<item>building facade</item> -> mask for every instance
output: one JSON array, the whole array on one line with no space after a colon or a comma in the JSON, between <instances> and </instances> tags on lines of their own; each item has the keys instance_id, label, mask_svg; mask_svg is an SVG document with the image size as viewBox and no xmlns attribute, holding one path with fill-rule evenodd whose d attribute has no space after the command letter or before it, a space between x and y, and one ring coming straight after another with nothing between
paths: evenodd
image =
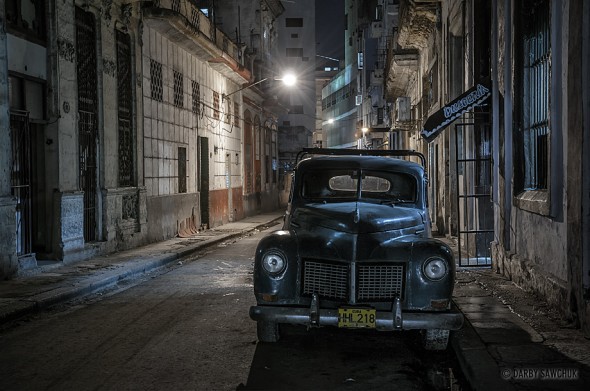
<instances>
[{"instance_id":1,"label":"building facade","mask_svg":"<svg viewBox=\"0 0 590 391\"><path fill-rule=\"evenodd\" d=\"M440 234L457 238L460 248L459 266L488 267L508 277L524 289L532 291L563 314L565 319L589 332L588 298L590 261L588 239L590 193L588 183L590 158L585 148L590 130L588 77L590 34L589 7L584 2L568 1L416 1L399 0L399 24L392 29L385 78L388 100L393 101L391 139L397 147L419 150L428 156L429 183L433 228Z\"/></svg>"},{"instance_id":2,"label":"building facade","mask_svg":"<svg viewBox=\"0 0 590 391\"><path fill-rule=\"evenodd\" d=\"M96 1L24 1L8 0L0 13L4 28L0 33L0 105L2 144L0 182L1 245L0 278L9 278L46 262L69 262L194 232L278 206L277 177L269 167L272 160L277 158L277 115L266 90L250 87L263 76L260 69L272 69L272 55L276 37L275 20L284 10L279 1L259 0L242 15L223 13L234 4L230 1L204 2L184 0L165 0L150 2ZM248 22L249 40L220 27L236 26Z\"/></svg>"}]
</instances>

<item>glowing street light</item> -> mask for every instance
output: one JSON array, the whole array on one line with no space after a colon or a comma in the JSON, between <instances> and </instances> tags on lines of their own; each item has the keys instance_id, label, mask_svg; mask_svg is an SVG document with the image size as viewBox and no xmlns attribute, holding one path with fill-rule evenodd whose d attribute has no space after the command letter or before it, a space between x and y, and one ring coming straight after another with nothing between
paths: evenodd
<instances>
[{"instance_id":1,"label":"glowing street light","mask_svg":"<svg viewBox=\"0 0 590 391\"><path fill-rule=\"evenodd\" d=\"M297 80L296 76L295 75L290 73L291 74L286 74L283 78L275 79L276 80L282 80L285 85L288 86L292 86L296 84Z\"/></svg>"},{"instance_id":2,"label":"glowing street light","mask_svg":"<svg viewBox=\"0 0 590 391\"><path fill-rule=\"evenodd\" d=\"M292 74L287 74L282 77L274 77L271 79L275 80L279 80L283 82L286 86L292 86L296 84L297 80L296 76ZM248 88L252 87L265 81L269 79L269 77L266 77L254 83L245 86L239 89L228 94L223 94L222 97L222 101L223 101L228 97L238 92Z\"/></svg>"}]
</instances>

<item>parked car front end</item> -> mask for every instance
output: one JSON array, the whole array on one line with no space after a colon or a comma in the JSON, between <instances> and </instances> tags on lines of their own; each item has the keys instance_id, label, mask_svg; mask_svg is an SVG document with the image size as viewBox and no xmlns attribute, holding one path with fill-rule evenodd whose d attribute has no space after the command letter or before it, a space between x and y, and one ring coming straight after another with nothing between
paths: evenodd
<instances>
[{"instance_id":1,"label":"parked car front end","mask_svg":"<svg viewBox=\"0 0 590 391\"><path fill-rule=\"evenodd\" d=\"M279 339L279 324L299 324L311 327L331 326L349 328L373 328L379 330L402 330L417 329L426 331L425 346L430 349L445 349L449 331L461 328L463 316L451 310L451 299L454 283L455 265L452 251L442 242L431 238L425 195L425 180L423 168L416 164L384 157L351 157L326 157L304 160L297 166L290 203L283 228L262 239L256 251L254 271L254 292L258 304L250 309L250 317L257 321L259 340L271 342Z\"/></svg>"}]
</instances>

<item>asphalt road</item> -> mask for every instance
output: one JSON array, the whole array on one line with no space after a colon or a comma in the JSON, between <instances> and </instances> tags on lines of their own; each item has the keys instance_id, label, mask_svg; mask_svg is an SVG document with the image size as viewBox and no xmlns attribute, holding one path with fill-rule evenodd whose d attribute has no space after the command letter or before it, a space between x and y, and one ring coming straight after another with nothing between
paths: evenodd
<instances>
[{"instance_id":1,"label":"asphalt road","mask_svg":"<svg viewBox=\"0 0 590 391\"><path fill-rule=\"evenodd\" d=\"M256 324L248 318L248 309L254 302L252 291L252 264L255 247L264 231L208 249L167 269L114 290L62 306L11 324L0 331L0 390L247 390L270 389L323 390L327 389L376 390L396 389L415 390L450 389L455 371L451 352L427 353L421 349L417 332L384 333L331 329L286 328L281 340L275 344L256 343Z\"/></svg>"}]
</instances>

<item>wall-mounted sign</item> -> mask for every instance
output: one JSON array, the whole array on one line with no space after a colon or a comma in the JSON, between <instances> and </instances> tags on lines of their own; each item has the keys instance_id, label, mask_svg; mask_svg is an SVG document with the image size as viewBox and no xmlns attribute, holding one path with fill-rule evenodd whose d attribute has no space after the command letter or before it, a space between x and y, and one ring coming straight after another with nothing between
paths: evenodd
<instances>
[{"instance_id":1,"label":"wall-mounted sign","mask_svg":"<svg viewBox=\"0 0 590 391\"><path fill-rule=\"evenodd\" d=\"M491 95L491 80L487 79L478 83L428 118L421 132L422 137L428 142L434 140L443 129L455 120L470 110L486 101Z\"/></svg>"}]
</instances>

